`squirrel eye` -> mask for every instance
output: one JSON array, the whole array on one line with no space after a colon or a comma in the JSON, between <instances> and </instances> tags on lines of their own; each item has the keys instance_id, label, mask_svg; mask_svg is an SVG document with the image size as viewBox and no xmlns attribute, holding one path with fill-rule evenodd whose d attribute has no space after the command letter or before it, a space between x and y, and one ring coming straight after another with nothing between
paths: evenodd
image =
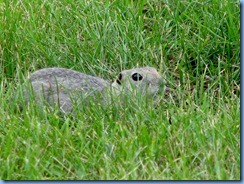
<instances>
[{"instance_id":1,"label":"squirrel eye","mask_svg":"<svg viewBox=\"0 0 244 184\"><path fill-rule=\"evenodd\" d=\"M117 80L115 81L120 85L121 85L122 75L121 73L120 73Z\"/></svg>"},{"instance_id":2,"label":"squirrel eye","mask_svg":"<svg viewBox=\"0 0 244 184\"><path fill-rule=\"evenodd\" d=\"M132 79L135 81L139 81L143 79L142 75L139 74L139 73L135 73L132 75Z\"/></svg>"}]
</instances>

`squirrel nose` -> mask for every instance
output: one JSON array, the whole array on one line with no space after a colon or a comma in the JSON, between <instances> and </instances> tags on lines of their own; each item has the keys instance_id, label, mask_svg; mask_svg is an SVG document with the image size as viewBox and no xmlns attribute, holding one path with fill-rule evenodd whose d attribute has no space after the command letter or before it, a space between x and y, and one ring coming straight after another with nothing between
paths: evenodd
<instances>
[{"instance_id":1,"label":"squirrel nose","mask_svg":"<svg viewBox=\"0 0 244 184\"><path fill-rule=\"evenodd\" d=\"M165 85L165 81L163 77L159 79L159 85Z\"/></svg>"},{"instance_id":2,"label":"squirrel nose","mask_svg":"<svg viewBox=\"0 0 244 184\"><path fill-rule=\"evenodd\" d=\"M166 88L166 83L163 77L161 78L160 78L158 83L159 89L159 91L164 91L167 87Z\"/></svg>"}]
</instances>

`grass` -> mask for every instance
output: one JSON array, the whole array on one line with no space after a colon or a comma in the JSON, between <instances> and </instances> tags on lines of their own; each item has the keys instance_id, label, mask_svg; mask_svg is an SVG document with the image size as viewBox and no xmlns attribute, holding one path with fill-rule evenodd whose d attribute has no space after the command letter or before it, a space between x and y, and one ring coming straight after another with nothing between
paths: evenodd
<instances>
[{"instance_id":1,"label":"grass","mask_svg":"<svg viewBox=\"0 0 244 184\"><path fill-rule=\"evenodd\" d=\"M150 1L146 0L134 1L125 0L101 1L75 1L65 0L59 1L23 0L2 0L0 4L0 99L0 179L5 180L68 180L124 179L191 180L240 180L240 21L239 1L224 0L202 1L189 0L185 1ZM57 109L38 109L34 102L20 111L16 110L16 103L21 100L21 88L29 73L41 68L56 66L70 68L110 80L114 78L120 70L146 65L156 67L165 77L169 86L173 91L157 105L147 104L145 99L127 99L125 107L112 106L105 109L100 106L92 105L74 116L70 115L59 117Z\"/></svg>"}]
</instances>

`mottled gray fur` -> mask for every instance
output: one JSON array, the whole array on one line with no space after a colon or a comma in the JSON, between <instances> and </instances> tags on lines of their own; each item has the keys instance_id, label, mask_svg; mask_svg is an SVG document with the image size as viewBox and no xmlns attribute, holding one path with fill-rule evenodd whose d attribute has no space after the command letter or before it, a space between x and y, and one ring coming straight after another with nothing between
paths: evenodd
<instances>
[{"instance_id":1,"label":"mottled gray fur","mask_svg":"<svg viewBox=\"0 0 244 184\"><path fill-rule=\"evenodd\" d=\"M44 101L53 107L56 103L63 112L68 112L72 111L74 102L79 103L84 99L95 94L99 94L103 98L105 90L107 92L108 87L111 86L114 90L112 93L119 95L121 93L122 87L127 87L127 89L131 89L131 85L137 88L141 88L144 92L146 90L149 95L155 95L160 89L160 84L164 82L160 74L154 68L150 67L141 67L143 68L138 68L127 70L122 71L119 75L120 80L116 79L112 85L107 81L101 78L92 76L69 69L59 68L46 68L36 71L30 75L30 80L36 101L39 103ZM28 101L29 91L25 89L25 96L27 96L27 103ZM135 75L139 78L135 80ZM132 81L132 75L134 78Z\"/></svg>"}]
</instances>

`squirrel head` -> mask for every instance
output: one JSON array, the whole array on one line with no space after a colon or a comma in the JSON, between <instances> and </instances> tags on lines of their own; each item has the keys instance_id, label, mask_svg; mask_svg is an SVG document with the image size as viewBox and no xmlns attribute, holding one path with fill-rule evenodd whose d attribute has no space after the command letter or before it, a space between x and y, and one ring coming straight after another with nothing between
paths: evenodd
<instances>
[{"instance_id":1,"label":"squirrel head","mask_svg":"<svg viewBox=\"0 0 244 184\"><path fill-rule=\"evenodd\" d=\"M124 70L120 72L116 79L112 84L112 85L117 91L119 93L124 90L125 92L130 91L136 91L142 93L144 93L149 96L154 96L159 92L161 92L165 90L165 81L155 68L151 67L143 67L139 68L136 68L128 70Z\"/></svg>"}]
</instances>

